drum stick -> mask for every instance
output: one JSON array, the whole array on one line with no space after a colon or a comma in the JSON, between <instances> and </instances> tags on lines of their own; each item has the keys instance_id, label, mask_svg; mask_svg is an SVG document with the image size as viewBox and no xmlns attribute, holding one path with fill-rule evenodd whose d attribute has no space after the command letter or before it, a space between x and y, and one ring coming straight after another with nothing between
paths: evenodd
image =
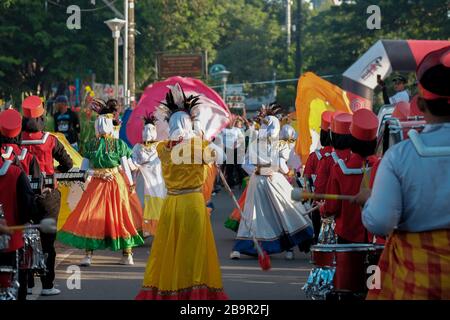
<instances>
[{"instance_id":1,"label":"drum stick","mask_svg":"<svg viewBox=\"0 0 450 320\"><path fill-rule=\"evenodd\" d=\"M354 199L354 196L347 195L329 194L319 194L307 192L303 192L301 189L297 188L292 191L292 192L291 196L293 200L300 201L305 199L322 200L348 200L350 201Z\"/></svg>"},{"instance_id":2,"label":"drum stick","mask_svg":"<svg viewBox=\"0 0 450 320\"><path fill-rule=\"evenodd\" d=\"M51 218L47 218L42 220L40 224L28 225L22 225L6 227L11 231L16 231L34 228L38 228L39 229L44 233L50 233L48 234L56 233L57 230L56 225L56 221Z\"/></svg>"}]
</instances>

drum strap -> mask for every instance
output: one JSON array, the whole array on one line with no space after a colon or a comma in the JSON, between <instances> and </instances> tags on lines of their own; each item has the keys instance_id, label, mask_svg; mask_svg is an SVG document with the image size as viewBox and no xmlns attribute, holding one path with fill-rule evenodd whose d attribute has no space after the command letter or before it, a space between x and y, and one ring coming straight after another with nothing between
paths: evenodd
<instances>
[{"instance_id":1,"label":"drum strap","mask_svg":"<svg viewBox=\"0 0 450 320\"><path fill-rule=\"evenodd\" d=\"M27 154L28 150L25 148L23 148L20 155L18 157L19 160L22 161L24 160Z\"/></svg>"},{"instance_id":2,"label":"drum strap","mask_svg":"<svg viewBox=\"0 0 450 320\"><path fill-rule=\"evenodd\" d=\"M315 152L316 156L319 161L322 159L322 154L321 156L320 150L316 150Z\"/></svg>"},{"instance_id":3,"label":"drum strap","mask_svg":"<svg viewBox=\"0 0 450 320\"><path fill-rule=\"evenodd\" d=\"M445 146L433 147L427 146L425 145L420 137L420 134L415 130L411 130L407 133L410 139L418 154L422 157L439 157L450 156L450 146Z\"/></svg>"},{"instance_id":4,"label":"drum strap","mask_svg":"<svg viewBox=\"0 0 450 320\"><path fill-rule=\"evenodd\" d=\"M6 153L2 153L2 157L5 159L9 159L11 156L13 152L13 148L10 146L8 146L5 152Z\"/></svg>"},{"instance_id":5,"label":"drum strap","mask_svg":"<svg viewBox=\"0 0 450 320\"><path fill-rule=\"evenodd\" d=\"M4 176L8 171L9 168L12 163L12 161L8 160L6 160L0 169L0 176Z\"/></svg>"},{"instance_id":6,"label":"drum strap","mask_svg":"<svg viewBox=\"0 0 450 320\"><path fill-rule=\"evenodd\" d=\"M364 174L364 170L363 168L355 169L348 168L345 163L344 160L340 159L337 162L340 168L345 175L359 175Z\"/></svg>"},{"instance_id":7,"label":"drum strap","mask_svg":"<svg viewBox=\"0 0 450 320\"><path fill-rule=\"evenodd\" d=\"M45 144L50 134L48 133L50 132L45 132L44 135L41 140L23 140L21 144L24 145L40 145Z\"/></svg>"}]
</instances>

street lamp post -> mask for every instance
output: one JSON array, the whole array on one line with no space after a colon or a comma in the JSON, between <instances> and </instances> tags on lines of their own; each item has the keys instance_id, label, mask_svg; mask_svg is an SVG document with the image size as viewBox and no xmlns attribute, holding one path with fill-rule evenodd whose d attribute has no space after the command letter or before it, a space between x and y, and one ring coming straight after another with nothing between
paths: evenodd
<instances>
[{"instance_id":1,"label":"street lamp post","mask_svg":"<svg viewBox=\"0 0 450 320\"><path fill-rule=\"evenodd\" d=\"M227 86L226 88L228 78L231 73L230 71L224 70L217 73L217 76L220 76L223 83L223 99L226 104L226 94Z\"/></svg>"},{"instance_id":2,"label":"street lamp post","mask_svg":"<svg viewBox=\"0 0 450 320\"><path fill-rule=\"evenodd\" d=\"M112 32L112 36L114 40L114 78L115 94L115 98L118 99L119 83L119 45L120 31L125 24L127 22L124 20L116 18L105 21L105 22L111 30Z\"/></svg>"}]
</instances>

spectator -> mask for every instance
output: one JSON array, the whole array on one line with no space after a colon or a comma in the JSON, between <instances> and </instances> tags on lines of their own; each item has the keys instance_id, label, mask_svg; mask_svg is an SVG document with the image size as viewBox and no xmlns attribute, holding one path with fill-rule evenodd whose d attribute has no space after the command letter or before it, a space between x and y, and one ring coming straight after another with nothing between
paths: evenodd
<instances>
[{"instance_id":1,"label":"spectator","mask_svg":"<svg viewBox=\"0 0 450 320\"><path fill-rule=\"evenodd\" d=\"M402 101L406 102L410 102L410 97L408 92L405 87L405 86L407 82L406 78L400 75L398 75L393 78L394 88L395 92L396 90L396 94L390 97L389 96L387 90L387 88L385 82L380 78L382 77L378 77L378 83L381 87L383 92L383 97L385 105L386 104L395 104Z\"/></svg>"},{"instance_id":2,"label":"spectator","mask_svg":"<svg viewBox=\"0 0 450 320\"><path fill-rule=\"evenodd\" d=\"M55 101L55 104L57 111L54 115L54 120L55 132L59 132L63 133L71 145L78 151L78 146L80 130L80 123L78 115L74 112L68 107L68 100L67 96L58 96Z\"/></svg>"}]
</instances>

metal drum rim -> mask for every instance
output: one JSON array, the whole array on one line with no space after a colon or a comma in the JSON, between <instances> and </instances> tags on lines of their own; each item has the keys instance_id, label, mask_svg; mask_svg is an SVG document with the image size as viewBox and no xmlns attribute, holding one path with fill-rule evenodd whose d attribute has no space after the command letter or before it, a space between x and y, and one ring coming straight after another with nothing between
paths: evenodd
<instances>
[{"instance_id":1,"label":"metal drum rim","mask_svg":"<svg viewBox=\"0 0 450 320\"><path fill-rule=\"evenodd\" d=\"M374 245L372 244L328 244L330 245L324 244L319 245L311 246L311 251L314 252L359 252L375 250L376 249Z\"/></svg>"}]
</instances>

